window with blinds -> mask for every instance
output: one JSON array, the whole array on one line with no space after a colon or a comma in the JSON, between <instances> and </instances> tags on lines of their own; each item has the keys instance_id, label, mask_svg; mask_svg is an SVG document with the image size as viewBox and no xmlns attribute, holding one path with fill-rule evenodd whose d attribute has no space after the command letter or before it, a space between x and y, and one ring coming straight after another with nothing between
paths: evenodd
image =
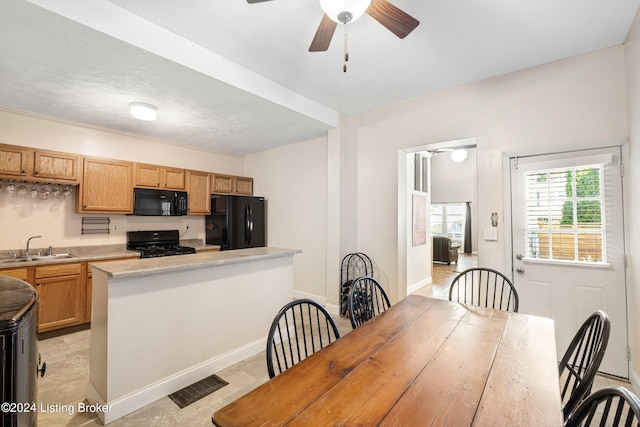
<instances>
[{"instance_id":1,"label":"window with blinds","mask_svg":"<svg viewBox=\"0 0 640 427\"><path fill-rule=\"evenodd\" d=\"M594 263L607 263L606 255L603 174L604 164L531 171L525 173L525 228L527 247L527 258L539 260L565 262Z\"/></svg>"}]
</instances>

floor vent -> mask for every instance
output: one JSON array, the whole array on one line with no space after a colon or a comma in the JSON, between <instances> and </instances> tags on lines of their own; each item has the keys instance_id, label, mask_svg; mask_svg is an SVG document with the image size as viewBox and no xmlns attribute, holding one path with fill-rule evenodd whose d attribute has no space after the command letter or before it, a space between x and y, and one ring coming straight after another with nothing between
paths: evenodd
<instances>
[{"instance_id":1,"label":"floor vent","mask_svg":"<svg viewBox=\"0 0 640 427\"><path fill-rule=\"evenodd\" d=\"M216 375L211 375L168 396L173 402L181 408L183 408L212 393L227 385L228 383Z\"/></svg>"}]
</instances>

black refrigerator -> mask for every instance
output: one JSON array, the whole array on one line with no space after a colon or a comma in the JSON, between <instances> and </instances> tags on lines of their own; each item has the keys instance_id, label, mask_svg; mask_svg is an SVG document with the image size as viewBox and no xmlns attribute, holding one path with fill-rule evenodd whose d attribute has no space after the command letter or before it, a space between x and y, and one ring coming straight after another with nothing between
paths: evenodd
<instances>
[{"instance_id":1,"label":"black refrigerator","mask_svg":"<svg viewBox=\"0 0 640 427\"><path fill-rule=\"evenodd\" d=\"M205 217L206 244L218 245L224 250L258 247L266 247L266 200L262 197L219 195L213 195L211 201L211 214Z\"/></svg>"}]
</instances>

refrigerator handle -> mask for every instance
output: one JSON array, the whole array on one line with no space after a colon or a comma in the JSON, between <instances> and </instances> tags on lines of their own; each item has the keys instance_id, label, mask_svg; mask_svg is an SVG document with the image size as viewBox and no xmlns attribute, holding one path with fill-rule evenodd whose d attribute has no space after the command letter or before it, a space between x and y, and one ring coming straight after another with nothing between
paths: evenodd
<instances>
[{"instance_id":1,"label":"refrigerator handle","mask_svg":"<svg viewBox=\"0 0 640 427\"><path fill-rule=\"evenodd\" d=\"M245 240L247 244L251 243L252 232L253 228L252 213L251 207L247 204L245 207Z\"/></svg>"}]
</instances>

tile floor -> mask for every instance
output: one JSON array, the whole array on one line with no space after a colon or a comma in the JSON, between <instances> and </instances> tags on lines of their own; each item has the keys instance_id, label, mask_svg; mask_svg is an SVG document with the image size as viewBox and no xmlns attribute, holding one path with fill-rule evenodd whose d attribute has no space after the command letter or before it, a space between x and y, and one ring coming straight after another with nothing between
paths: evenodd
<instances>
[{"instance_id":1,"label":"tile floor","mask_svg":"<svg viewBox=\"0 0 640 427\"><path fill-rule=\"evenodd\" d=\"M90 413L70 413L67 408L77 408L77 404L84 401L85 392L89 371L89 350L90 330L83 330L68 334L41 340L39 346L40 353L47 364L47 371L45 377L38 380L39 401L49 406L58 405L53 411L39 413L38 426L97 426L101 425L96 416ZM208 396L182 409L166 397L108 425L113 427L164 426L212 426L211 417L212 413L268 380L264 353L260 353L235 365L215 373L230 384ZM474 257L468 257L457 265L434 265L434 278L438 278L438 282L418 290L418 294L446 299L446 291L448 284L458 270L466 265L473 265ZM593 390L612 385L620 385L631 388L629 383L612 378L597 376ZM352 330L347 318L336 318L337 324L342 336Z\"/></svg>"},{"instance_id":2,"label":"tile floor","mask_svg":"<svg viewBox=\"0 0 640 427\"><path fill-rule=\"evenodd\" d=\"M38 394L40 403L48 407L56 405L51 412L41 412L38 416L38 426L72 427L79 426L97 426L102 425L96 416L90 413L69 413L68 408L77 409L78 403L84 401L89 372L89 352L90 330L84 330L64 335L40 340L39 348L43 361L47 363L47 371L44 377L38 379ZM164 426L187 426L192 427L203 426L212 427L211 415L217 410L268 380L265 354L261 353L217 373L216 374L230 384L181 410L168 396L109 424L114 427ZM341 336L352 330L349 320L345 318L335 319Z\"/></svg>"}]
</instances>

